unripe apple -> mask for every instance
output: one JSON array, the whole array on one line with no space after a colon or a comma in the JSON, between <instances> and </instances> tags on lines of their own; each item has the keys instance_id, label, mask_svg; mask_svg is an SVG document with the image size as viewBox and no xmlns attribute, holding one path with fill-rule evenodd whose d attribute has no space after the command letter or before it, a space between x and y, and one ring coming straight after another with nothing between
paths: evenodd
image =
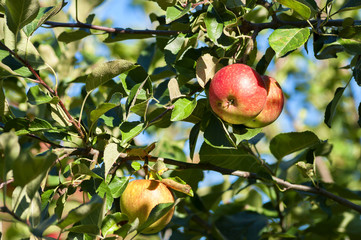
<instances>
[{"instance_id":1,"label":"unripe apple","mask_svg":"<svg viewBox=\"0 0 361 240\"><path fill-rule=\"evenodd\" d=\"M121 211L127 215L129 219L129 222L133 222L137 217L139 220L139 224L142 225L147 219L151 211L157 204L162 203L174 203L174 197L172 193L166 185L156 180L144 180L135 180L130 182L123 193L120 199L120 203ZM141 232L147 234L159 232L161 230L169 223L172 217L174 212L174 208L173 208L165 214L165 215Z\"/></svg>"},{"instance_id":2,"label":"unripe apple","mask_svg":"<svg viewBox=\"0 0 361 240\"><path fill-rule=\"evenodd\" d=\"M258 116L252 120L244 124L245 126L255 128L263 127L269 125L277 119L281 113L283 109L284 101L284 97L283 92L281 87L277 81L271 77L265 75L261 77L265 82L268 94L267 95L266 103L264 108Z\"/></svg>"},{"instance_id":3,"label":"unripe apple","mask_svg":"<svg viewBox=\"0 0 361 240\"><path fill-rule=\"evenodd\" d=\"M209 100L211 107L215 114L225 121L232 124L243 124L255 118L263 109L266 101L267 93L264 81L261 77L255 70L248 66L243 64L233 64L222 68L215 75L211 81L209 89Z\"/></svg>"}]
</instances>

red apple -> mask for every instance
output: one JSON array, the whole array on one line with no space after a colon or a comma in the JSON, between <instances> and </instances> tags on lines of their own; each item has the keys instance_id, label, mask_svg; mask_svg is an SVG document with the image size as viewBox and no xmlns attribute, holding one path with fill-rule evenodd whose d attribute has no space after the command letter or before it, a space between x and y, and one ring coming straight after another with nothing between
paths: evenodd
<instances>
[{"instance_id":1,"label":"red apple","mask_svg":"<svg viewBox=\"0 0 361 240\"><path fill-rule=\"evenodd\" d=\"M243 124L255 118L263 109L266 101L267 91L264 82L259 74L255 70L248 66L243 64L233 64L222 68L215 75L211 81L209 89L209 100L211 107L215 114L225 121L232 124Z\"/></svg>"},{"instance_id":2,"label":"red apple","mask_svg":"<svg viewBox=\"0 0 361 240\"><path fill-rule=\"evenodd\" d=\"M174 197L172 193L166 185L156 180L135 180L130 182L123 193L121 197L120 202L121 211L127 215L129 219L129 222L133 222L137 217L139 220L139 225L143 224L147 219L151 211L157 204L162 203L174 203ZM147 234L159 232L161 230L169 223L172 217L174 212L174 207L171 210L158 220L141 232Z\"/></svg>"},{"instance_id":3,"label":"red apple","mask_svg":"<svg viewBox=\"0 0 361 240\"><path fill-rule=\"evenodd\" d=\"M267 76L262 76L262 78L265 82L268 94L267 95L266 103L264 108L258 116L252 120L244 124L245 126L255 128L263 127L269 125L277 119L281 113L283 109L284 101L284 97L283 92L281 87L277 81L271 77Z\"/></svg>"}]
</instances>

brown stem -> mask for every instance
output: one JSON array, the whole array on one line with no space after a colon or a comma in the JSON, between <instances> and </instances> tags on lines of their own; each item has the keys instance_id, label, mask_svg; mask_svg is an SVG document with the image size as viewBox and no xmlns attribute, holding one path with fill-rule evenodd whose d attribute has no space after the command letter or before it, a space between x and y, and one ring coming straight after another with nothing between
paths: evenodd
<instances>
[{"instance_id":1,"label":"brown stem","mask_svg":"<svg viewBox=\"0 0 361 240\"><path fill-rule=\"evenodd\" d=\"M43 82L43 80L35 70L29 63L29 62L24 59L15 52L7 47L4 43L0 41L0 43L1 47L5 48L8 52L21 62L24 66L28 68L35 77L37 80L36 82L40 84L47 89L47 90L50 94L54 96L59 97L57 91L48 86L44 80ZM71 115L60 98L58 103L66 115L68 119L69 122L73 124L73 125L77 130L81 138L85 141L85 135L82 129L81 128L77 123L77 122Z\"/></svg>"},{"instance_id":2,"label":"brown stem","mask_svg":"<svg viewBox=\"0 0 361 240\"><path fill-rule=\"evenodd\" d=\"M1 208L0 206L0 212L9 214L10 215L16 220L21 222L25 224L26 224L28 223L19 217L12 211L7 207L6 206L2 206Z\"/></svg>"},{"instance_id":3,"label":"brown stem","mask_svg":"<svg viewBox=\"0 0 361 240\"><path fill-rule=\"evenodd\" d=\"M135 34L156 35L164 35L166 36L177 35L181 33L189 33L189 31L185 31L181 32L182 31L162 30L136 30L128 28L124 29L125 28L115 28L96 25L83 23L79 22L73 23L68 23L58 22L48 21L43 24L47 25L52 28L59 27L81 28L91 29L96 30L103 31L108 33L127 34Z\"/></svg>"},{"instance_id":4,"label":"brown stem","mask_svg":"<svg viewBox=\"0 0 361 240\"><path fill-rule=\"evenodd\" d=\"M189 31L184 31L162 30L147 30L149 29L141 30L136 30L128 28L115 28L95 25L78 22L76 23L68 23L48 21L43 24L45 24L52 28L59 27L82 28L98 30L103 31L108 33L127 34L142 34L155 36L157 35L170 36L177 35L181 33L192 33ZM272 16L272 21L264 23L253 23L244 19L239 27L242 33L248 33L254 31L259 32L266 29L276 29L282 26L291 26L301 28L311 26L308 24L317 25L318 21L320 21L316 19L307 21L285 21L281 20L274 16ZM334 20L329 20L322 26L335 27L341 27L345 19L336 19ZM361 20L355 20L353 25L361 25ZM268 4L264 6L269 7Z\"/></svg>"},{"instance_id":5,"label":"brown stem","mask_svg":"<svg viewBox=\"0 0 361 240\"><path fill-rule=\"evenodd\" d=\"M283 187L283 191L294 190L304 192L312 193L323 196L327 198L331 199L340 204L361 213L361 206L354 203L346 199L336 195L324 189L304 185L296 184L291 183L287 181L274 176L272 177L273 182L279 186ZM255 179L263 181L268 181L263 178L259 176L255 173L243 171L229 169L220 167L207 163L200 163L196 164L194 163L182 162L170 159L163 159L164 163L173 165L177 166L182 169L188 169L193 168L205 170L210 170L218 172L224 175L231 175L249 179ZM148 159L151 161L155 161L159 158L155 157L152 157Z\"/></svg>"}]
</instances>

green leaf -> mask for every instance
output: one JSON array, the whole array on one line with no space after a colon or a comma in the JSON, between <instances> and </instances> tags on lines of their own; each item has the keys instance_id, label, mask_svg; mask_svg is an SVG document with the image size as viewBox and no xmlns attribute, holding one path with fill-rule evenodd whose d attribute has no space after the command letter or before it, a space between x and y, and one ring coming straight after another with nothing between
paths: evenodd
<instances>
[{"instance_id":1,"label":"green leaf","mask_svg":"<svg viewBox=\"0 0 361 240\"><path fill-rule=\"evenodd\" d=\"M138 162L133 161L131 165L131 167L136 171L140 171L138 170L142 169L143 166Z\"/></svg>"},{"instance_id":2,"label":"green leaf","mask_svg":"<svg viewBox=\"0 0 361 240\"><path fill-rule=\"evenodd\" d=\"M361 2L358 0L349 0L336 12L341 12L346 11L353 10L361 8Z\"/></svg>"},{"instance_id":3,"label":"green leaf","mask_svg":"<svg viewBox=\"0 0 361 240\"><path fill-rule=\"evenodd\" d=\"M111 191L113 199L114 198L119 198L124 191L127 186L128 182L129 184L129 179L128 177L124 177L120 178L116 176L114 176L113 180L110 182L109 187Z\"/></svg>"},{"instance_id":4,"label":"green leaf","mask_svg":"<svg viewBox=\"0 0 361 240\"><path fill-rule=\"evenodd\" d=\"M246 128L242 126L237 125L233 125L233 135L236 139L236 145L237 145L243 141L246 140L246 141L250 140L262 131L262 128Z\"/></svg>"},{"instance_id":5,"label":"green leaf","mask_svg":"<svg viewBox=\"0 0 361 240\"><path fill-rule=\"evenodd\" d=\"M12 55L10 55L8 51L0 49L0 76L4 77L8 77L10 75L19 75L25 77L29 77L33 75L29 70L29 69L14 59Z\"/></svg>"},{"instance_id":6,"label":"green leaf","mask_svg":"<svg viewBox=\"0 0 361 240\"><path fill-rule=\"evenodd\" d=\"M204 142L201 147L199 154L201 163L210 163L217 166L234 170L238 170L252 172L257 173L268 178L270 177L265 171L261 164L254 155L250 154L247 150L243 148L231 149L227 149L215 148L209 145Z\"/></svg>"},{"instance_id":7,"label":"green leaf","mask_svg":"<svg viewBox=\"0 0 361 240\"><path fill-rule=\"evenodd\" d=\"M118 144L114 143L110 143L105 147L104 152L104 161L105 175L105 179L113 165L118 158L121 152L122 152Z\"/></svg>"},{"instance_id":8,"label":"green leaf","mask_svg":"<svg viewBox=\"0 0 361 240\"><path fill-rule=\"evenodd\" d=\"M211 5L208 7L207 14L204 20L207 30L207 34L208 36L213 42L217 43L218 40L221 36L223 32L223 29L224 25L218 13L213 6L214 5Z\"/></svg>"},{"instance_id":9,"label":"green leaf","mask_svg":"<svg viewBox=\"0 0 361 240\"><path fill-rule=\"evenodd\" d=\"M53 129L53 127L50 123L45 120L37 118L36 118L32 121L31 121L29 126L28 129L30 132L43 131Z\"/></svg>"},{"instance_id":10,"label":"green leaf","mask_svg":"<svg viewBox=\"0 0 361 240\"><path fill-rule=\"evenodd\" d=\"M183 9L182 9L178 6L168 7L166 11L166 24L168 24L180 18L186 14L188 13L192 6L192 4L190 3Z\"/></svg>"},{"instance_id":11,"label":"green leaf","mask_svg":"<svg viewBox=\"0 0 361 240\"><path fill-rule=\"evenodd\" d=\"M196 99L180 98L179 100L178 98L174 104L174 108L171 115L171 121L179 121L183 120L192 114L193 111L196 107L197 103Z\"/></svg>"},{"instance_id":12,"label":"green leaf","mask_svg":"<svg viewBox=\"0 0 361 240\"><path fill-rule=\"evenodd\" d=\"M102 207L103 203L103 200L97 195L93 195L90 201L86 203L82 204L78 207L70 211L67 216L60 221L60 222L56 225L62 229L85 218L91 213L98 208Z\"/></svg>"},{"instance_id":13,"label":"green leaf","mask_svg":"<svg viewBox=\"0 0 361 240\"><path fill-rule=\"evenodd\" d=\"M55 161L57 160L57 155L47 152L43 155L32 156L28 153L24 153L19 156L13 164L14 181L16 185L24 186L30 182L34 179L40 176L43 177L42 175L46 173ZM40 186L35 186L37 190Z\"/></svg>"},{"instance_id":14,"label":"green leaf","mask_svg":"<svg viewBox=\"0 0 361 240\"><path fill-rule=\"evenodd\" d=\"M95 124L98 119L104 114L110 110L118 106L117 104L109 103L103 103L99 105L95 110L91 111L90 116L90 120L92 123L92 125Z\"/></svg>"},{"instance_id":15,"label":"green leaf","mask_svg":"<svg viewBox=\"0 0 361 240\"><path fill-rule=\"evenodd\" d=\"M35 19L38 13L39 9L39 1L37 0L6 0L6 4L5 9L6 12L7 22L9 28L15 35L26 25Z\"/></svg>"},{"instance_id":16,"label":"green leaf","mask_svg":"<svg viewBox=\"0 0 361 240\"><path fill-rule=\"evenodd\" d=\"M70 232L80 233L84 233L92 235L96 235L99 234L99 230L98 226L90 224L84 225L86 224L80 224L82 225L77 225L72 227L66 230Z\"/></svg>"},{"instance_id":17,"label":"green leaf","mask_svg":"<svg viewBox=\"0 0 361 240\"><path fill-rule=\"evenodd\" d=\"M98 87L107 82L113 78L136 67L136 65L126 60L120 59L116 60L115 60L103 63L100 64L95 66L92 72L88 75L86 83L86 91L88 92Z\"/></svg>"},{"instance_id":18,"label":"green leaf","mask_svg":"<svg viewBox=\"0 0 361 240\"><path fill-rule=\"evenodd\" d=\"M123 122L120 127L120 129L122 137L122 142L123 144L127 143L142 132L144 128L144 124L142 122L136 121L134 122Z\"/></svg>"},{"instance_id":19,"label":"green leaf","mask_svg":"<svg viewBox=\"0 0 361 240\"><path fill-rule=\"evenodd\" d=\"M81 163L73 165L72 170L73 175L77 176L84 175L90 176L94 178L103 179L99 175L89 169L89 167L83 163Z\"/></svg>"},{"instance_id":20,"label":"green leaf","mask_svg":"<svg viewBox=\"0 0 361 240\"><path fill-rule=\"evenodd\" d=\"M334 118L336 111L337 107L344 92L346 88L344 87L338 87L335 92L334 97L331 102L327 105L325 113L324 123L330 128L331 128L333 118Z\"/></svg>"},{"instance_id":21,"label":"green leaf","mask_svg":"<svg viewBox=\"0 0 361 240\"><path fill-rule=\"evenodd\" d=\"M257 62L256 70L260 75L264 75L268 67L275 55L275 51L270 47L266 50L266 52L262 57L258 63Z\"/></svg>"},{"instance_id":22,"label":"green leaf","mask_svg":"<svg viewBox=\"0 0 361 240\"><path fill-rule=\"evenodd\" d=\"M273 155L280 161L283 157L295 152L314 146L320 142L319 138L312 132L310 131L306 131L304 132L297 132L283 133L279 134L273 138L270 142L270 150Z\"/></svg>"},{"instance_id":23,"label":"green leaf","mask_svg":"<svg viewBox=\"0 0 361 240\"><path fill-rule=\"evenodd\" d=\"M7 172L12 169L12 166L18 157L20 153L20 146L18 142L18 138L14 132L5 132L0 135L0 175L3 180L1 181L5 181Z\"/></svg>"},{"instance_id":24,"label":"green leaf","mask_svg":"<svg viewBox=\"0 0 361 240\"><path fill-rule=\"evenodd\" d=\"M361 102L358 107L358 114L359 118L357 124L358 122L358 124L361 128Z\"/></svg>"},{"instance_id":25,"label":"green leaf","mask_svg":"<svg viewBox=\"0 0 361 240\"><path fill-rule=\"evenodd\" d=\"M339 43L343 46L346 51L347 52L353 55L361 55L361 38L357 38L353 39L339 39L338 42Z\"/></svg>"},{"instance_id":26,"label":"green leaf","mask_svg":"<svg viewBox=\"0 0 361 240\"><path fill-rule=\"evenodd\" d=\"M148 38L152 38L154 37L152 34L148 33L141 34L139 33L132 33L132 29L123 29L125 30L129 30L129 33L122 33L124 32L118 33L109 33L107 38L102 42L106 43L110 43L122 41L127 40L144 39Z\"/></svg>"},{"instance_id":27,"label":"green leaf","mask_svg":"<svg viewBox=\"0 0 361 240\"><path fill-rule=\"evenodd\" d=\"M45 120L37 118L34 118L32 121L26 118L15 118L10 120L5 124L4 131L9 131L13 129L15 130L17 135L23 135L32 132L43 131L53 129L53 127L50 123Z\"/></svg>"},{"instance_id":28,"label":"green leaf","mask_svg":"<svg viewBox=\"0 0 361 240\"><path fill-rule=\"evenodd\" d=\"M276 57L281 57L288 53L289 52L294 50L303 45L308 39L309 38L310 32L309 28L283 28L285 29L279 28L281 29L277 29L270 35L269 39L269 43L272 48L276 53Z\"/></svg>"},{"instance_id":29,"label":"green leaf","mask_svg":"<svg viewBox=\"0 0 361 240\"><path fill-rule=\"evenodd\" d=\"M5 95L3 89L3 82L4 81L0 80L0 119L1 119L6 115L8 111L7 106Z\"/></svg>"},{"instance_id":30,"label":"green leaf","mask_svg":"<svg viewBox=\"0 0 361 240\"><path fill-rule=\"evenodd\" d=\"M212 114L207 121L209 121L207 126L204 131L204 138L205 142L213 147L217 148L230 149L234 149L236 148L236 144L233 140L225 125L220 119L216 117Z\"/></svg>"},{"instance_id":31,"label":"green leaf","mask_svg":"<svg viewBox=\"0 0 361 240\"><path fill-rule=\"evenodd\" d=\"M68 43L80 40L92 34L90 32L89 30L77 30L75 31L69 32L65 32L65 31L61 33L58 37L58 41L59 41L63 42Z\"/></svg>"},{"instance_id":32,"label":"green leaf","mask_svg":"<svg viewBox=\"0 0 361 240\"><path fill-rule=\"evenodd\" d=\"M196 123L192 128L190 132L189 139L190 158L193 159L194 154L197 141L200 130L200 123Z\"/></svg>"},{"instance_id":33,"label":"green leaf","mask_svg":"<svg viewBox=\"0 0 361 240\"><path fill-rule=\"evenodd\" d=\"M56 104L59 100L59 98L57 97L52 98L52 97L44 93L39 86L40 85L35 85L28 90L27 94L28 102L33 105L38 105L46 103L52 103Z\"/></svg>"},{"instance_id":34,"label":"green leaf","mask_svg":"<svg viewBox=\"0 0 361 240\"><path fill-rule=\"evenodd\" d=\"M141 232L155 222L166 214L173 208L181 201L181 199L177 199L174 203L161 203L155 206L150 213L147 219L143 224L138 227L138 232Z\"/></svg>"},{"instance_id":35,"label":"green leaf","mask_svg":"<svg viewBox=\"0 0 361 240\"><path fill-rule=\"evenodd\" d=\"M303 2L296 0L277 0L277 2L278 2L285 6L290 8L296 12L303 18L306 20L310 19L312 12L310 6L309 6Z\"/></svg>"},{"instance_id":36,"label":"green leaf","mask_svg":"<svg viewBox=\"0 0 361 240\"><path fill-rule=\"evenodd\" d=\"M107 215L107 216L103 219L101 228L103 237L104 236L110 235L112 234L120 228L119 223L123 221L127 221L128 219L126 215L122 213L118 212L115 212L117 213Z\"/></svg>"},{"instance_id":37,"label":"green leaf","mask_svg":"<svg viewBox=\"0 0 361 240\"><path fill-rule=\"evenodd\" d=\"M57 6L49 7L41 7L36 17L32 22L25 26L24 31L25 32L27 36L31 36L39 27L49 19L58 13L66 4L64 1L65 0L63 0L56 5Z\"/></svg>"},{"instance_id":38,"label":"green leaf","mask_svg":"<svg viewBox=\"0 0 361 240\"><path fill-rule=\"evenodd\" d=\"M57 217L55 214L45 220L41 221L39 225L38 224L34 230L33 228L33 231L34 235L38 236L42 236L45 230L51 226L56 222L57 218Z\"/></svg>"}]
</instances>

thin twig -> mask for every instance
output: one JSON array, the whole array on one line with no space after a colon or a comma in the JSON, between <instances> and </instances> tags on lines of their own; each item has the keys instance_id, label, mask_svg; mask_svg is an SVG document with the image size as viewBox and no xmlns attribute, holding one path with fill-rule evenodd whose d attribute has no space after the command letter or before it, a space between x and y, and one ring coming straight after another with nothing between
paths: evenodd
<instances>
[{"instance_id":1,"label":"thin twig","mask_svg":"<svg viewBox=\"0 0 361 240\"><path fill-rule=\"evenodd\" d=\"M103 31L108 33L125 34L131 34L152 35L162 35L166 36L177 35L181 33L190 33L190 31L183 31L161 30L147 30L149 29L141 30L136 30L128 28L115 28L96 25L83 23L79 22L75 23L70 23L58 22L48 21L43 24L47 25L52 28L60 27L77 28L83 28L96 30Z\"/></svg>"},{"instance_id":2,"label":"thin twig","mask_svg":"<svg viewBox=\"0 0 361 240\"><path fill-rule=\"evenodd\" d=\"M45 82L39 75L35 70L29 63L29 62L24 59L15 52L7 47L5 44L0 41L0 46L6 50L17 59L26 67L27 67L37 80L37 83L41 84L42 86L46 88L49 93L54 96L59 97L57 91L53 89L48 85ZM58 103L66 115L67 117L69 122L73 124L73 125L77 130L80 136L83 140L85 140L85 136L83 130L78 126L77 122L71 115L60 98Z\"/></svg>"}]
</instances>

